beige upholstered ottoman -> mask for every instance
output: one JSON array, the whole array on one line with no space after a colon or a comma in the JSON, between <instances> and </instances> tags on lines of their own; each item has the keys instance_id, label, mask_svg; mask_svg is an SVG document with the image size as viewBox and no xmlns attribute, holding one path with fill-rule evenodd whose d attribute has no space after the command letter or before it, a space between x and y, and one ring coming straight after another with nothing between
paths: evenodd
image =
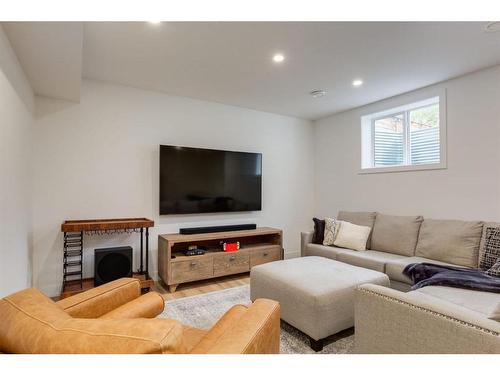
<instances>
[{"instance_id":1,"label":"beige upholstered ottoman","mask_svg":"<svg viewBox=\"0 0 500 375\"><path fill-rule=\"evenodd\" d=\"M348 328L354 326L354 299L355 289L362 284L369 283L386 286L390 285L388 276L380 272L358 267L321 257L311 256L273 262L253 267L251 271L251 296L252 302L258 298L267 298L279 301L281 310L281 319L300 330L309 336L312 349L318 351L322 349L324 338Z\"/></svg>"}]
</instances>

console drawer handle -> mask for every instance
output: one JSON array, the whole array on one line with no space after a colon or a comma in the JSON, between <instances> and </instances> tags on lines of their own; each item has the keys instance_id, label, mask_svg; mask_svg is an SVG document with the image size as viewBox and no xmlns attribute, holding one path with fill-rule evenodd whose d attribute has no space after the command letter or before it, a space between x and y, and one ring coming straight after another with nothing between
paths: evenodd
<instances>
[{"instance_id":1,"label":"console drawer handle","mask_svg":"<svg viewBox=\"0 0 500 375\"><path fill-rule=\"evenodd\" d=\"M268 252L264 252L263 254L264 258L266 256L268 256Z\"/></svg>"},{"instance_id":2,"label":"console drawer handle","mask_svg":"<svg viewBox=\"0 0 500 375\"><path fill-rule=\"evenodd\" d=\"M235 256L231 256L229 259L231 261L233 261L237 258Z\"/></svg>"},{"instance_id":3,"label":"console drawer handle","mask_svg":"<svg viewBox=\"0 0 500 375\"><path fill-rule=\"evenodd\" d=\"M194 262L191 262L190 266L193 267L197 265L197 263L193 261Z\"/></svg>"}]
</instances>

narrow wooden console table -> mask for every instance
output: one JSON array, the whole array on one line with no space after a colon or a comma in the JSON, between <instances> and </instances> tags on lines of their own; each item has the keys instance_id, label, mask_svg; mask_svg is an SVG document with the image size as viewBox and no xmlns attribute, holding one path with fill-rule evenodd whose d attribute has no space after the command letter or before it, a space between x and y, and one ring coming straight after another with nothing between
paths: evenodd
<instances>
[{"instance_id":1,"label":"narrow wooden console table","mask_svg":"<svg viewBox=\"0 0 500 375\"><path fill-rule=\"evenodd\" d=\"M158 236L158 265L160 278L168 287L171 293L175 292L178 285L182 283L247 272L256 265L283 259L284 255L282 244L282 231L278 229L265 227L260 227L254 230L247 230L187 235L179 234L166 234ZM204 255L188 256L183 254L189 245L197 245L206 247L207 251ZM233 252L222 252L220 245L220 241L231 242L240 241L240 250Z\"/></svg>"},{"instance_id":2,"label":"narrow wooden console table","mask_svg":"<svg viewBox=\"0 0 500 375\"><path fill-rule=\"evenodd\" d=\"M84 233L92 235L127 233L131 233L135 232L140 233L140 266L137 272L133 273L133 277L139 279L141 283L141 289L149 289L154 285L154 281L149 277L149 228L154 226L154 221L146 218L122 218L118 219L67 220L61 225L64 241L63 264L63 281L60 299L85 291L94 287L94 278L83 278L83 237ZM145 267L143 262L144 256L144 239L145 241Z\"/></svg>"}]
</instances>

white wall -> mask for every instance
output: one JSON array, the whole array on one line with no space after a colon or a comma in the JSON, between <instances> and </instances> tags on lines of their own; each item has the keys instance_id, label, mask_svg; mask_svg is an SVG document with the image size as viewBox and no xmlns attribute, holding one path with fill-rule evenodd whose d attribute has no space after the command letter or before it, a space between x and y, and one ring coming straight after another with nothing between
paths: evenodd
<instances>
[{"instance_id":1,"label":"white wall","mask_svg":"<svg viewBox=\"0 0 500 375\"><path fill-rule=\"evenodd\" d=\"M49 295L57 295L60 291L62 276L62 238L59 225L66 219L144 216L154 219L156 224L151 233L151 270L156 275L157 265L157 234L175 232L181 227L253 222L259 225L282 228L284 232L284 246L288 256L299 255L299 232L309 227L313 206L313 128L310 122L293 118L224 105L165 95L149 91L85 80L83 84L80 104L37 98L37 112L34 153L35 181L34 210L34 284ZM263 153L263 211L251 213L158 216L158 144L168 144L258 152ZM119 244L138 244L138 235L86 237L85 277L93 276L93 248Z\"/></svg>"},{"instance_id":2,"label":"white wall","mask_svg":"<svg viewBox=\"0 0 500 375\"><path fill-rule=\"evenodd\" d=\"M51 296L60 293L62 266L62 238L59 225L66 219L143 216L153 218L157 224L151 234L151 273L156 276L157 234L178 231L179 227L251 222L284 229L287 257L299 254L299 232L311 227L311 216L335 215L339 209L372 210L392 214L421 214L427 217L467 219L500 220L500 80L500 67L494 67L397 97L345 112L317 121L314 126L303 120L116 85L83 80L81 104L42 98L36 100L37 114L35 122L34 165L33 239L34 244L33 265L34 285ZM158 144L169 144L259 152L263 152L263 211L251 213L158 216ZM445 88L447 93L447 169L441 170L358 175L360 165L360 117L436 89ZM86 237L85 278L93 275L93 248L110 245L133 244L137 251L138 235Z\"/></svg>"},{"instance_id":3,"label":"white wall","mask_svg":"<svg viewBox=\"0 0 500 375\"><path fill-rule=\"evenodd\" d=\"M1 180L0 189L0 297L29 286L31 282L31 250L32 234L31 215L32 179L30 162L32 145L31 141L33 118L31 111L33 106L33 92L0 25L0 176Z\"/></svg>"},{"instance_id":4,"label":"white wall","mask_svg":"<svg viewBox=\"0 0 500 375\"><path fill-rule=\"evenodd\" d=\"M500 221L500 67L497 66L397 97L345 112L315 122L316 175L315 198L315 214L321 217L335 215L339 209L377 211L390 214L403 215L420 214L432 218L476 219ZM361 135L360 116L379 111L403 100L410 99L436 88L445 88L447 95L447 146L448 168L444 170L420 171L374 174L358 174L361 163Z\"/></svg>"}]
</instances>

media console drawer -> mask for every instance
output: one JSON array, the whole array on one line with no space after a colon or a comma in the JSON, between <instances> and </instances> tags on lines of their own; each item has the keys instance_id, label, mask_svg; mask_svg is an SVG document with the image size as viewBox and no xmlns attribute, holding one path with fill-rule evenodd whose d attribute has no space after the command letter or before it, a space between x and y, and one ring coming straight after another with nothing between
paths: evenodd
<instances>
[{"instance_id":1,"label":"media console drawer","mask_svg":"<svg viewBox=\"0 0 500 375\"><path fill-rule=\"evenodd\" d=\"M249 253L242 253L234 252L236 253L221 254L215 257L214 258L214 276L220 276L249 271Z\"/></svg>"},{"instance_id":2,"label":"media console drawer","mask_svg":"<svg viewBox=\"0 0 500 375\"><path fill-rule=\"evenodd\" d=\"M207 278L213 276L213 258L208 257L205 259L196 259L183 261L179 262L175 262L171 263L172 277L172 282L177 283L198 280Z\"/></svg>"},{"instance_id":3,"label":"media console drawer","mask_svg":"<svg viewBox=\"0 0 500 375\"><path fill-rule=\"evenodd\" d=\"M252 251L250 258L250 268L257 265L266 263L279 260L281 259L281 249L278 245L273 247L271 247L264 249L260 249Z\"/></svg>"}]
</instances>

